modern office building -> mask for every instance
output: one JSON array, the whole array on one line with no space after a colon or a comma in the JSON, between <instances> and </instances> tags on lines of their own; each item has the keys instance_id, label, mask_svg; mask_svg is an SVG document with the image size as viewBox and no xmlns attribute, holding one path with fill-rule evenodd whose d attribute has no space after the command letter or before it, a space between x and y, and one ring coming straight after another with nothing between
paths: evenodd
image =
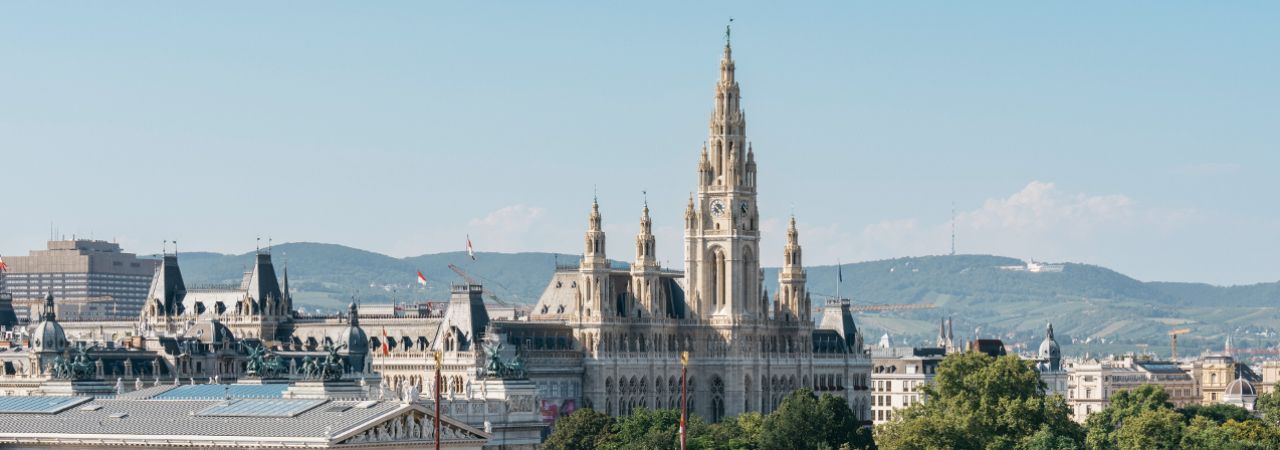
<instances>
[{"instance_id":1,"label":"modern office building","mask_svg":"<svg viewBox=\"0 0 1280 450\"><path fill-rule=\"evenodd\" d=\"M32 316L31 311L40 307L45 296L50 293L59 299L59 315L66 320L130 319L138 317L145 300L158 261L138 258L135 254L123 252L117 243L98 240L73 239L49 241L46 249L31 251L28 256L12 256L4 258L9 270L1 275L0 289L11 294L16 314L21 321Z\"/></svg>"}]
</instances>

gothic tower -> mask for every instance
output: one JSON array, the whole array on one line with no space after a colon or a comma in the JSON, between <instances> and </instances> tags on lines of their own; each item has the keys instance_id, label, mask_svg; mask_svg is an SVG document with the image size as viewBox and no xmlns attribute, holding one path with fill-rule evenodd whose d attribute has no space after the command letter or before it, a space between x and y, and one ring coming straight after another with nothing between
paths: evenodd
<instances>
[{"instance_id":1,"label":"gothic tower","mask_svg":"<svg viewBox=\"0 0 1280 450\"><path fill-rule=\"evenodd\" d=\"M655 257L656 239L652 232L652 222L649 215L649 209L646 201L640 221L640 230L636 238L636 259L631 269L632 281L632 291L635 297L635 303L636 317L649 317L656 316L660 317L666 314L659 299L659 266Z\"/></svg>"},{"instance_id":2,"label":"gothic tower","mask_svg":"<svg viewBox=\"0 0 1280 450\"><path fill-rule=\"evenodd\" d=\"M745 113L741 110L739 86L735 78L735 67L730 44L726 39L709 127L708 141L704 144L698 166L698 187L696 213L691 208L686 214L686 275L694 310L699 317L722 323L731 323L763 317L759 257L759 236L756 197L756 168L753 152L745 137Z\"/></svg>"},{"instance_id":3,"label":"gothic tower","mask_svg":"<svg viewBox=\"0 0 1280 450\"><path fill-rule=\"evenodd\" d=\"M798 242L798 233L794 216L792 217L787 230L787 240L784 250L784 263L779 273L779 286L777 308L774 315L778 320L808 322L810 308L808 294L806 290L806 273L802 264L802 249Z\"/></svg>"},{"instance_id":4,"label":"gothic tower","mask_svg":"<svg viewBox=\"0 0 1280 450\"><path fill-rule=\"evenodd\" d=\"M597 320L601 317L612 317L614 307L610 307L611 289L608 270L609 266L605 250L605 234L602 229L598 201L593 200L592 208L589 218L589 226L584 239L585 248L579 271L583 274L580 290L579 315L583 320Z\"/></svg>"}]
</instances>

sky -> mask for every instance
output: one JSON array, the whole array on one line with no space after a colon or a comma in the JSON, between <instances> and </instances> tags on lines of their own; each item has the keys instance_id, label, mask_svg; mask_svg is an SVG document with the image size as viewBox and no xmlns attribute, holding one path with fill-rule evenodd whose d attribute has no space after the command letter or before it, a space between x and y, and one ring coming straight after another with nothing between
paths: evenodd
<instances>
[{"instance_id":1,"label":"sky","mask_svg":"<svg viewBox=\"0 0 1280 450\"><path fill-rule=\"evenodd\" d=\"M698 151L705 138L726 24L732 16L734 55L758 165L765 265L779 264L786 218L795 213L808 265L949 253L953 216L956 252L1103 265L1143 280L1244 284L1280 280L1280 176L1280 26L1280 4L1273 2L656 2L183 2L3 2L0 10L0 256L41 248L54 227L63 235L117 240L128 252L157 253L164 240L178 240L182 249L240 253L252 250L256 238L341 244L397 256L461 250L469 234L478 251L580 253L591 199L598 194L612 258L630 260L642 203L651 205L661 260L681 266L683 206L694 185Z\"/></svg>"}]
</instances>

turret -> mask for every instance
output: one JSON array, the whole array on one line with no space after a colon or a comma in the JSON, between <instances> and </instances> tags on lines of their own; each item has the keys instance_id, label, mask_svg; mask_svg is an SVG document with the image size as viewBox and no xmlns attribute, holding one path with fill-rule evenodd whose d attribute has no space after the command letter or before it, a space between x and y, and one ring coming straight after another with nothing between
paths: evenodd
<instances>
[{"instance_id":1,"label":"turret","mask_svg":"<svg viewBox=\"0 0 1280 450\"><path fill-rule=\"evenodd\" d=\"M636 259L631 269L632 281L632 290L637 304L636 309L650 316L660 316L664 314L658 293L659 279L658 275L659 267L655 256L656 248L656 239L652 232L652 221L649 214L649 209L646 200L640 220L640 230L636 238Z\"/></svg>"},{"instance_id":2,"label":"turret","mask_svg":"<svg viewBox=\"0 0 1280 450\"><path fill-rule=\"evenodd\" d=\"M802 264L802 249L798 242L798 233L794 216L792 217L787 230L787 240L784 250L784 264L779 273L779 312L784 315L778 319L805 321L809 321L809 298L806 288L806 282L807 276Z\"/></svg>"},{"instance_id":3,"label":"turret","mask_svg":"<svg viewBox=\"0 0 1280 450\"><path fill-rule=\"evenodd\" d=\"M605 250L606 245L605 234L602 229L602 219L599 209L598 200L593 199L592 207L589 217L589 225L584 237L585 250L579 271L583 274L583 283L579 286L580 309L585 317L616 315L616 305L610 306L611 293L612 289L609 280L609 265Z\"/></svg>"}]
</instances>

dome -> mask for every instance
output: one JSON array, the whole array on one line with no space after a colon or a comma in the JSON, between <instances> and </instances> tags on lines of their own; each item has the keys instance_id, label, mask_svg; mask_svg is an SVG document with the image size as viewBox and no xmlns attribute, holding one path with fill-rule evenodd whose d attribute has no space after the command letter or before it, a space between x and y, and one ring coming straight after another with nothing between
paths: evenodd
<instances>
[{"instance_id":1,"label":"dome","mask_svg":"<svg viewBox=\"0 0 1280 450\"><path fill-rule=\"evenodd\" d=\"M39 352L64 352L68 344L65 333L61 325L57 323L54 308L54 302L52 294L47 294L45 301L43 320L33 329L31 335L32 342L31 346L34 351Z\"/></svg>"},{"instance_id":2,"label":"dome","mask_svg":"<svg viewBox=\"0 0 1280 450\"><path fill-rule=\"evenodd\" d=\"M1039 358L1043 360L1058 359L1061 355L1061 351L1058 343L1051 338L1047 338L1040 343L1039 352Z\"/></svg>"},{"instance_id":3,"label":"dome","mask_svg":"<svg viewBox=\"0 0 1280 450\"><path fill-rule=\"evenodd\" d=\"M357 305L353 301L349 308L349 327L342 332L339 344L346 344L346 351L352 353L367 353L369 349L369 340L367 335L359 325L359 317Z\"/></svg>"},{"instance_id":4,"label":"dome","mask_svg":"<svg viewBox=\"0 0 1280 450\"><path fill-rule=\"evenodd\" d=\"M1224 393L1224 396L1234 396L1237 398L1243 398L1251 396L1257 397L1256 389L1246 380L1242 378L1238 378L1228 385Z\"/></svg>"}]
</instances>

